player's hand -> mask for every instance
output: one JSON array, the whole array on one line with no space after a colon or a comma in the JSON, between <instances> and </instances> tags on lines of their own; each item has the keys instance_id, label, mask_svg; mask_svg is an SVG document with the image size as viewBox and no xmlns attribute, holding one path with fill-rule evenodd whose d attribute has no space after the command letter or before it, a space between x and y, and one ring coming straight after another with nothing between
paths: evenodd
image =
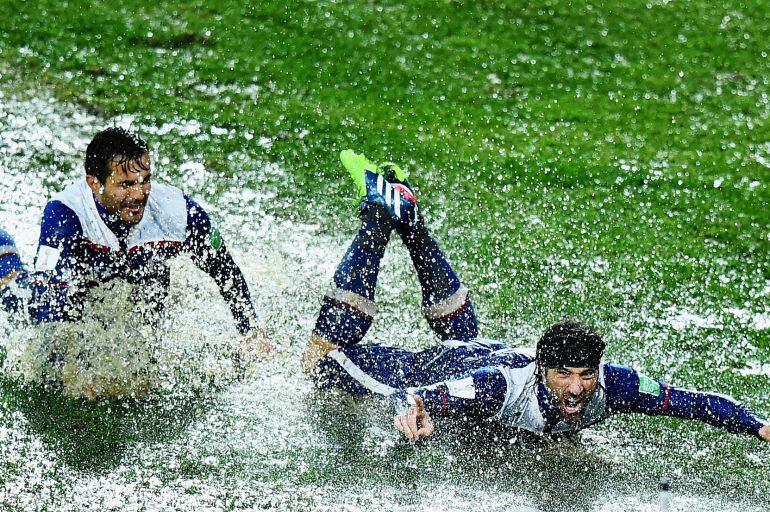
<instances>
[{"instance_id":1,"label":"player's hand","mask_svg":"<svg viewBox=\"0 0 770 512\"><path fill-rule=\"evenodd\" d=\"M257 359L265 359L273 355L276 350L275 346L265 332L260 329L255 329L254 331L240 340L236 347L236 355L241 365L245 366Z\"/></svg>"},{"instance_id":2,"label":"player's hand","mask_svg":"<svg viewBox=\"0 0 770 512\"><path fill-rule=\"evenodd\" d=\"M759 436L765 441L770 441L770 424L767 424L762 427L759 431Z\"/></svg>"},{"instance_id":3,"label":"player's hand","mask_svg":"<svg viewBox=\"0 0 770 512\"><path fill-rule=\"evenodd\" d=\"M418 441L426 438L433 434L434 428L433 423L428 413L424 408L423 400L419 396L415 396L415 406L410 408L403 414L394 417L394 426L407 437L410 441Z\"/></svg>"}]
</instances>

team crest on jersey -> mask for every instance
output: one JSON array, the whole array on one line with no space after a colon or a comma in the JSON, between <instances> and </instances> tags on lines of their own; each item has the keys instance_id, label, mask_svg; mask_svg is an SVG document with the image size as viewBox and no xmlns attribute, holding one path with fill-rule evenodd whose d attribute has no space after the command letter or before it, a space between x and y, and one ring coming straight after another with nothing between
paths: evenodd
<instances>
[{"instance_id":1,"label":"team crest on jersey","mask_svg":"<svg viewBox=\"0 0 770 512\"><path fill-rule=\"evenodd\" d=\"M209 242L210 240L211 245L215 250L219 250L223 243L220 231L214 227L209 237Z\"/></svg>"},{"instance_id":2,"label":"team crest on jersey","mask_svg":"<svg viewBox=\"0 0 770 512\"><path fill-rule=\"evenodd\" d=\"M660 396L661 388L659 383L653 379L647 376L639 374L639 392L655 396Z\"/></svg>"}]
</instances>

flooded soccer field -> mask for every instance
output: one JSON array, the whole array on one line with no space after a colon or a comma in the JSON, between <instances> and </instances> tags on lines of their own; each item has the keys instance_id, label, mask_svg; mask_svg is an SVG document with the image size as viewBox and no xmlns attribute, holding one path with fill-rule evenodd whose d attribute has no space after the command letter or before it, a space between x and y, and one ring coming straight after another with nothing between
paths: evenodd
<instances>
[{"instance_id":1,"label":"flooded soccer field","mask_svg":"<svg viewBox=\"0 0 770 512\"><path fill-rule=\"evenodd\" d=\"M217 197L206 193L206 168L193 160L182 164L191 174L181 178L160 174L200 197L215 211L253 290L258 310L281 349L273 360L255 363L242 379L235 378L227 342L236 336L226 306L218 300L216 288L192 265L181 262L174 268L173 303L159 351L165 372L159 395L149 401L107 401L94 404L67 399L54 392L21 386L14 376L3 377L1 500L11 510L162 510L339 509L478 510L657 510L659 477L671 477L674 482L674 510L765 510L769 498L761 477L768 469L767 449L750 440L729 437L669 420L614 420L584 435L581 446L546 447L497 431L463 432L449 420L439 424L448 432L421 446L409 445L391 429L387 405L374 400L357 402L341 394L316 392L298 367L299 353L312 326L319 300L350 232L322 233L317 225L283 221L266 212L270 191L221 190ZM3 181L1 222L17 237L25 261L30 261L36 243L34 228L47 195L79 172L78 150L104 121L46 98L20 99L4 94L0 132ZM433 341L418 313L415 279L409 275L405 251L396 245L386 259L381 294L382 314L371 336L378 341L406 340L411 347L425 346ZM710 336L730 336L729 322L720 317L699 315L670 306L671 315L647 326L646 342L678 332L709 332ZM5 351L12 352L31 340L4 323ZM244 161L243 173L285 173L278 165ZM744 328L764 330L768 317L745 312L732 318L743 318ZM633 318L615 321L613 336L634 335ZM114 330L103 333L116 343L133 343L131 333ZM754 363L735 373L767 377L762 366ZM28 168L48 158L54 160L31 181ZM532 345L535 335L524 328L514 343ZM151 135L156 127L140 127ZM185 130L181 122L171 130Z\"/></svg>"},{"instance_id":2,"label":"flooded soccer field","mask_svg":"<svg viewBox=\"0 0 770 512\"><path fill-rule=\"evenodd\" d=\"M110 2L95 6L45 1L0 5L0 87L0 225L15 237L25 264L33 259L46 199L81 174L85 146L98 129L115 124L139 131L152 147L154 175L194 196L211 213L249 284L258 314L279 348L274 357L237 370L231 344L238 334L213 282L187 260L174 261L167 319L158 333L137 332L121 304L131 296L130 288L107 287L92 306L90 323L57 331L15 327L0 314L3 374L0 378L0 510L51 511L299 510L658 511L660 478L672 479L672 510L763 511L770 509L770 447L755 440L678 419L618 416L584 432L578 443L553 446L491 427L466 430L456 419L439 420L436 438L418 446L405 442L392 427L388 403L315 390L298 362L335 267L357 225L353 186L337 162L339 150L350 146L379 159L392 158L409 168L428 222L472 293L484 336L532 348L544 326L567 315L586 320L607 337L608 358L687 388L729 393L764 414L770 414L770 139L770 61L766 53L770 27L762 2L567 3L300 2L293 10L273 1L246 8L238 2L141 2L141 13ZM131 348L143 343L156 362L151 398L85 402L40 385L41 357L51 340L88 348L90 373L125 373L128 383L149 359ZM397 240L388 247L378 289L378 315L366 339L416 349L436 342L419 310L419 286L405 250ZM81 386L88 372L75 372L74 387Z\"/></svg>"}]
</instances>

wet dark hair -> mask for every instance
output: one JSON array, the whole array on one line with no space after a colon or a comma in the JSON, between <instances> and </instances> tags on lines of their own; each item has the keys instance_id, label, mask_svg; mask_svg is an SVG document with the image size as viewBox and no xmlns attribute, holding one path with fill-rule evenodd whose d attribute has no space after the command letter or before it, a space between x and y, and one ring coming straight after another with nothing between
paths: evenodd
<instances>
[{"instance_id":1,"label":"wet dark hair","mask_svg":"<svg viewBox=\"0 0 770 512\"><path fill-rule=\"evenodd\" d=\"M550 368L572 367L581 368L598 368L606 346L605 340L589 326L571 318L567 318L548 327L537 343L536 356L538 367L541 371Z\"/></svg>"},{"instance_id":2,"label":"wet dark hair","mask_svg":"<svg viewBox=\"0 0 770 512\"><path fill-rule=\"evenodd\" d=\"M97 178L101 183L105 183L111 172L109 165L110 161L115 161L120 165L124 166L129 162L134 161L139 162L141 157L149 151L146 141L136 134L121 127L109 127L97 133L89 144L86 151L85 166L86 174Z\"/></svg>"}]
</instances>

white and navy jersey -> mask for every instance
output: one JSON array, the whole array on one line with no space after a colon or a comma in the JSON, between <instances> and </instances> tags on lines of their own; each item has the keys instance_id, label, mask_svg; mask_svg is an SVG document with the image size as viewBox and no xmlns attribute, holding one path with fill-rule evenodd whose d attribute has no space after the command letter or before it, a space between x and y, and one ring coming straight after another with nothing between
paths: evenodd
<instances>
[{"instance_id":1,"label":"white and navy jersey","mask_svg":"<svg viewBox=\"0 0 770 512\"><path fill-rule=\"evenodd\" d=\"M40 322L78 319L81 312L84 294L95 285L119 278L138 285L139 299L152 304L155 310L161 310L168 292L170 272L168 260L180 254L188 254L197 265L214 279L233 314L240 332L246 333L254 329L254 312L248 288L241 272L224 246L218 231L214 228L208 215L202 207L175 187L158 183L153 184L142 219L136 224L126 223L108 214L95 197L84 179L70 185L50 200L44 210L39 245L34 266L35 296L30 307L32 316Z\"/></svg>"},{"instance_id":2,"label":"white and navy jersey","mask_svg":"<svg viewBox=\"0 0 770 512\"><path fill-rule=\"evenodd\" d=\"M605 372L614 365L604 364L600 365L597 387L578 422L560 421L555 407L552 407L538 374L536 362L532 360L526 366L514 368L508 367L496 367L494 371L499 372L505 380L505 397L499 410L493 417L505 424L540 434L568 434L580 430L600 421L611 413L607 403Z\"/></svg>"},{"instance_id":3,"label":"white and navy jersey","mask_svg":"<svg viewBox=\"0 0 770 512\"><path fill-rule=\"evenodd\" d=\"M626 366L607 363L601 365L596 389L579 422L564 421L537 372L535 361L531 353L510 348L501 342L476 340L468 342L453 341L419 352L377 345L348 345L332 352L318 363L314 376L319 387L339 387L355 394L377 393L391 398L396 414L413 405L415 396L421 397L427 410L433 415L454 415L498 422L508 426L546 436L570 435L617 413L635 413L670 416L699 420L735 433L755 435L766 422L728 396L712 393L684 390L646 376Z\"/></svg>"},{"instance_id":4,"label":"white and navy jersey","mask_svg":"<svg viewBox=\"0 0 770 512\"><path fill-rule=\"evenodd\" d=\"M7 281L5 286L0 285L0 309L4 309L13 316L17 315L23 308L24 302L20 297L24 291L20 289L20 285L24 280L23 275L25 271L19 256L16 246L12 237L0 227L0 280Z\"/></svg>"}]
</instances>

